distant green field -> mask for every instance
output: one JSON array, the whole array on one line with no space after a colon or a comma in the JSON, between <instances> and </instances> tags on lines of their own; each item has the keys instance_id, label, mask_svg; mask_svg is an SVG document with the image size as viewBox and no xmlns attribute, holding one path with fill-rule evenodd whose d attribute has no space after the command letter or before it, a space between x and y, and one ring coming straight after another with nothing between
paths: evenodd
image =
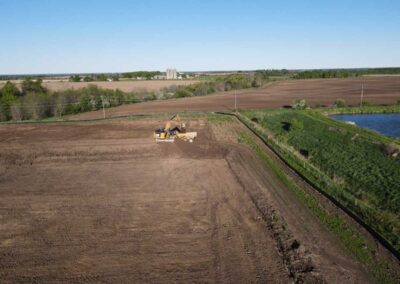
<instances>
[{"instance_id":1,"label":"distant green field","mask_svg":"<svg viewBox=\"0 0 400 284\"><path fill-rule=\"evenodd\" d=\"M250 119L252 124L266 137L271 145L294 167L327 193L373 228L400 252L400 156L394 157L392 151L400 148L399 142L395 140L373 132L330 119L317 111L305 110L301 111L289 110L278 110L274 111L246 111L241 114Z\"/></svg>"}]
</instances>

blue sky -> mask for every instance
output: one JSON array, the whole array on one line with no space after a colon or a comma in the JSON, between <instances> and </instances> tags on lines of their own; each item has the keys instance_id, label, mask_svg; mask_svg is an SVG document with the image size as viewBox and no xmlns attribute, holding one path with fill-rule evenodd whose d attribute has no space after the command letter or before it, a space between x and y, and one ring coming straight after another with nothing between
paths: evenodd
<instances>
[{"instance_id":1,"label":"blue sky","mask_svg":"<svg viewBox=\"0 0 400 284\"><path fill-rule=\"evenodd\" d=\"M249 1L195 0L148 0L144 1L60 0L0 0L0 74L99 72L116 72L142 70L163 70L170 66L182 70L238 70L284 68L295 69L316 68L400 66L400 1L381 0L371 1L343 0L329 1L293 0L271 1L253 0Z\"/></svg>"}]
</instances>

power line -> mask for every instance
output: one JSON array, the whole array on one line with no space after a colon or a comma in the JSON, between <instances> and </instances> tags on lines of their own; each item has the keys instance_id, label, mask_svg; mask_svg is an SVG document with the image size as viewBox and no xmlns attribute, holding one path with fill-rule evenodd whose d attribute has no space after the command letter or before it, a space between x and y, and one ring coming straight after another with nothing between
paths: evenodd
<instances>
[{"instance_id":1,"label":"power line","mask_svg":"<svg viewBox=\"0 0 400 284\"><path fill-rule=\"evenodd\" d=\"M104 103L104 99L102 95L101 98L102 102L103 116L104 120L105 118L105 112Z\"/></svg>"},{"instance_id":2,"label":"power line","mask_svg":"<svg viewBox=\"0 0 400 284\"><path fill-rule=\"evenodd\" d=\"M19 106L23 108L32 108L51 107L56 107L74 105L78 105L83 103L81 102L70 102L72 103L52 104L47 104L49 103L41 104L29 104L21 103L17 106ZM122 104L123 103L136 103L141 102L143 101L133 100L120 100L117 102L122 103L118 105L106 104L105 100L101 102L103 103L105 108L110 107L118 106ZM88 104L92 104L92 105L94 104L90 103Z\"/></svg>"}]
</instances>

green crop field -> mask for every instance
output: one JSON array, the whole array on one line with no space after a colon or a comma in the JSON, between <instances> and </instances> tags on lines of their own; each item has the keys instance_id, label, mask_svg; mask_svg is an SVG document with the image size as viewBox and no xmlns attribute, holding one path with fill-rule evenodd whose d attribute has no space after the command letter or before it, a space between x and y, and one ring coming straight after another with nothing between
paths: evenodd
<instances>
[{"instance_id":1,"label":"green crop field","mask_svg":"<svg viewBox=\"0 0 400 284\"><path fill-rule=\"evenodd\" d=\"M400 251L400 157L392 154L400 149L399 141L373 132L340 122L331 119L317 111L305 110L301 111L289 110L278 110L276 111L247 111L242 113L249 121L290 164L325 192L362 219L366 223L373 228L391 244L396 250Z\"/></svg>"}]
</instances>

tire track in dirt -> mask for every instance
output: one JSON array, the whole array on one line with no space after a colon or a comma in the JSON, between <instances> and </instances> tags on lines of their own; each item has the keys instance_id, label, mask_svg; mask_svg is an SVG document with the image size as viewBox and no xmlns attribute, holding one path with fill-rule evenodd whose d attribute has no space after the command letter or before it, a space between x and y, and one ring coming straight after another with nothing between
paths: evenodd
<instances>
[{"instance_id":1,"label":"tire track in dirt","mask_svg":"<svg viewBox=\"0 0 400 284\"><path fill-rule=\"evenodd\" d=\"M331 234L319 222L312 214L279 180L272 171L267 169L257 156L245 146L239 146L224 137L226 133L225 127L214 126L214 133L218 133L217 138L220 142L226 140L231 151L226 157L232 171L242 184L242 188L250 197L254 205L267 221L267 228L274 237L289 270L295 278L301 281L306 278L310 281L325 279L329 283L370 283L371 279L360 264L354 260ZM237 133L249 131L242 125L234 124Z\"/></svg>"}]
</instances>

